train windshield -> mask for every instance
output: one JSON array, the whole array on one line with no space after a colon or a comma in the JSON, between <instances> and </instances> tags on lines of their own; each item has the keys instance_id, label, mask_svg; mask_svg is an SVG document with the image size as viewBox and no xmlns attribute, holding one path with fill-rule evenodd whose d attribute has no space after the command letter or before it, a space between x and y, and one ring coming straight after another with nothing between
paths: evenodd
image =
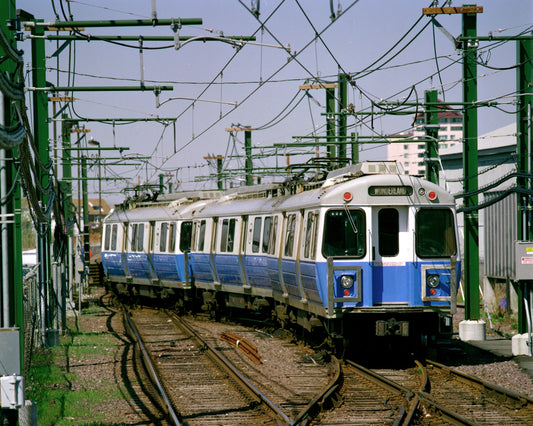
<instances>
[{"instance_id":1,"label":"train windshield","mask_svg":"<svg viewBox=\"0 0 533 426\"><path fill-rule=\"evenodd\" d=\"M421 208L416 215L416 238L415 236L416 253L418 257L425 258L448 257L456 255L457 251L455 234L454 219L452 211L448 209L426 208Z\"/></svg>"},{"instance_id":2,"label":"train windshield","mask_svg":"<svg viewBox=\"0 0 533 426\"><path fill-rule=\"evenodd\" d=\"M364 210L350 210L346 209L336 210L331 209L325 214L324 233L322 249L322 253L324 257L337 257L341 256L358 257L364 257L366 253L366 222Z\"/></svg>"}]
</instances>

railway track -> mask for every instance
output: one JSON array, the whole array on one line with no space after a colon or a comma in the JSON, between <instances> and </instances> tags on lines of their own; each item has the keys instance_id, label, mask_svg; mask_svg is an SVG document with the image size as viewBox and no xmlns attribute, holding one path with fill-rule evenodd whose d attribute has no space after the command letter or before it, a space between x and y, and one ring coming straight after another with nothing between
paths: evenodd
<instances>
[{"instance_id":1,"label":"railway track","mask_svg":"<svg viewBox=\"0 0 533 426\"><path fill-rule=\"evenodd\" d=\"M250 364L257 365L259 361L248 353L253 346L243 338L240 346L246 347L244 359L238 350L224 350L223 356L212 336L206 339L200 336L182 320L169 312L150 309L131 310L126 316L129 325L147 359L147 369L160 396L159 400L171 424L247 424L302 424L323 407L340 380L340 367L332 367L331 377L319 380L314 374L295 374L291 381L294 388L267 377L258 370L250 369ZM240 370L248 371L245 376ZM232 340L225 336L224 341Z\"/></svg>"},{"instance_id":2,"label":"railway track","mask_svg":"<svg viewBox=\"0 0 533 426\"><path fill-rule=\"evenodd\" d=\"M433 424L486 425L522 425L531 424L533 420L533 400L528 397L486 382L472 376L464 374L440 364L427 360L427 369L418 363L416 368L401 370L370 370L349 361L344 365L344 383L340 393L342 403L339 408L322 414L318 420L318 424L325 425L342 423L355 424L389 424L394 425Z\"/></svg>"}]
</instances>

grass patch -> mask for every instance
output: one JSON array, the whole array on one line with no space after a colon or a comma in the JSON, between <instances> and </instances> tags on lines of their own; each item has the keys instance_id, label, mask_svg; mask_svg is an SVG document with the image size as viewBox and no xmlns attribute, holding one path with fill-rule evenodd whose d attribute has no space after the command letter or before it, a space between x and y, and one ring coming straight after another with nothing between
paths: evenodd
<instances>
[{"instance_id":1,"label":"grass patch","mask_svg":"<svg viewBox=\"0 0 533 426\"><path fill-rule=\"evenodd\" d=\"M102 324L102 332L94 332L95 320L105 314L104 307L92 306L83 312L77 328L75 318L69 318L69 329L66 336L61 336L59 346L39 349L33 354L32 363L26 383L26 398L37 402L38 425L104 425L114 423L109 420L118 401L128 397L128 393L123 384L112 377L105 366L113 365L117 360L118 353L123 343L107 330L102 319L98 319ZM101 368L108 373L99 374Z\"/></svg>"}]
</instances>

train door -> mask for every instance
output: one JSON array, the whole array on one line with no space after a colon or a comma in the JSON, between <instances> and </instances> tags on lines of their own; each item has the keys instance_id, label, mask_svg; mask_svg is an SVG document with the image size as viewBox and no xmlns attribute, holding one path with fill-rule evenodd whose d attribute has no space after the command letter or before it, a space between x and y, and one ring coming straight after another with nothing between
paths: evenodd
<instances>
[{"instance_id":1,"label":"train door","mask_svg":"<svg viewBox=\"0 0 533 426\"><path fill-rule=\"evenodd\" d=\"M408 235L408 207L386 207L373 209L372 218L372 275L373 301L374 305L391 304L407 304L409 300L409 274L407 265L412 257L412 240Z\"/></svg>"}]
</instances>

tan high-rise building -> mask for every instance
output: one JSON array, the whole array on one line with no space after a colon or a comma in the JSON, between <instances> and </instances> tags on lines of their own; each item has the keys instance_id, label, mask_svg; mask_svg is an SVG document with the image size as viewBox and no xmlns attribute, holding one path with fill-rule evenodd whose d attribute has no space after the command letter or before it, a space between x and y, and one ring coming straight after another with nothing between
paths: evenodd
<instances>
[{"instance_id":1,"label":"tan high-rise building","mask_svg":"<svg viewBox=\"0 0 533 426\"><path fill-rule=\"evenodd\" d=\"M406 174L417 175L425 175L425 143L423 139L425 135L425 125L424 112L419 112L416 117L414 130L413 133L398 135L403 137L395 139L393 134L388 139L395 141L387 146L387 160L392 161L397 161L401 163ZM438 121L439 128L438 132L439 142L439 150L451 147L462 141L463 131L462 115L460 111L451 108L443 104L439 106ZM401 143L406 136L411 140L421 138L420 142L414 141Z\"/></svg>"}]
</instances>

